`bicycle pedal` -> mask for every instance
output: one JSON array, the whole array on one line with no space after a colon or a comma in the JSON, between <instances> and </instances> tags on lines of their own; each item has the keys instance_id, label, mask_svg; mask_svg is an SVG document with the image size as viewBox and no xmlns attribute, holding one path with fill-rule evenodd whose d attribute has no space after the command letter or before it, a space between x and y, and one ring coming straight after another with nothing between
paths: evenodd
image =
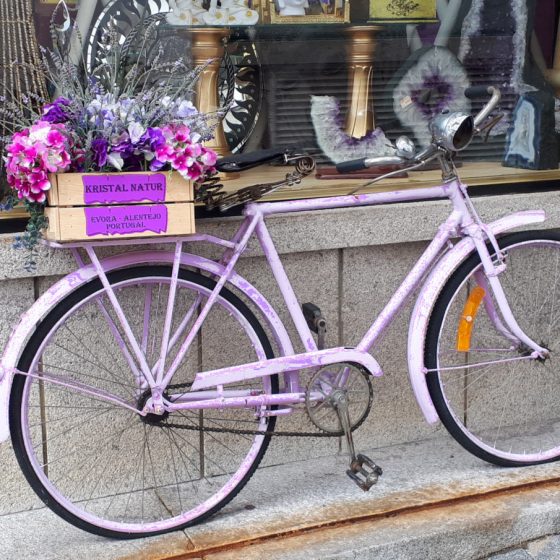
<instances>
[{"instance_id":1,"label":"bicycle pedal","mask_svg":"<svg viewBox=\"0 0 560 560\"><path fill-rule=\"evenodd\" d=\"M382 469L375 462L365 455L359 453L351 463L349 468L346 473L363 491L367 491L378 482L378 479L383 473Z\"/></svg>"}]
</instances>

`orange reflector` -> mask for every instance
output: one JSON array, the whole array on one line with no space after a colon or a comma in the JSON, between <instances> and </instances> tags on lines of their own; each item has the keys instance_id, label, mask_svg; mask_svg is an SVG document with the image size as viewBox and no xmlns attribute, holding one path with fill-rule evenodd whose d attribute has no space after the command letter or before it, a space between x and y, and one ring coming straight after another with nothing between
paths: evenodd
<instances>
[{"instance_id":1,"label":"orange reflector","mask_svg":"<svg viewBox=\"0 0 560 560\"><path fill-rule=\"evenodd\" d=\"M475 318L478 312L479 307L485 295L485 290L479 286L476 286L470 293L464 306L462 315L459 322L457 338L457 350L460 352L467 352L470 350L471 336Z\"/></svg>"}]
</instances>

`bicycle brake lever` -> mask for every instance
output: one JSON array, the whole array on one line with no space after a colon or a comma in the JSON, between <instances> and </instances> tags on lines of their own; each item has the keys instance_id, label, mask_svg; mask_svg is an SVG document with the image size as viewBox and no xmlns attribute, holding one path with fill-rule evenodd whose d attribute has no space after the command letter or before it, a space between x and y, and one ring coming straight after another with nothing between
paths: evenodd
<instances>
[{"instance_id":1,"label":"bicycle brake lever","mask_svg":"<svg viewBox=\"0 0 560 560\"><path fill-rule=\"evenodd\" d=\"M479 128L478 133L482 133L482 132L486 131L483 141L486 143L488 140L489 135L491 131L501 120L504 116L504 113L499 113L487 122L483 127Z\"/></svg>"}]
</instances>

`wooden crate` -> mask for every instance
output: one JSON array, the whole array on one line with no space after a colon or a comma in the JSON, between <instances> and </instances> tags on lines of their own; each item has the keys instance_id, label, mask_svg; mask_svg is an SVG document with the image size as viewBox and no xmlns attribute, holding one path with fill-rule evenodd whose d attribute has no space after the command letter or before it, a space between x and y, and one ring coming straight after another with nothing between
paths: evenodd
<instances>
[{"instance_id":1,"label":"wooden crate","mask_svg":"<svg viewBox=\"0 0 560 560\"><path fill-rule=\"evenodd\" d=\"M51 184L45 213L49 220L46 238L55 241L69 241L185 235L195 232L193 184L176 173L162 172L143 172L139 173L70 173L54 174L50 176Z\"/></svg>"}]
</instances>

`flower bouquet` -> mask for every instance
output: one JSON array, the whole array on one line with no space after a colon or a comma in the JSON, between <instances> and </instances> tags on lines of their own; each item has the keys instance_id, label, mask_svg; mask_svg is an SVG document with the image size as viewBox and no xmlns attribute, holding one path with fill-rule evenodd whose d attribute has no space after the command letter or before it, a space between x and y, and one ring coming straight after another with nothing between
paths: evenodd
<instances>
[{"instance_id":1,"label":"flower bouquet","mask_svg":"<svg viewBox=\"0 0 560 560\"><path fill-rule=\"evenodd\" d=\"M52 174L69 173L152 172L174 172L192 183L214 172L216 154L202 143L212 138L212 131L223 114L200 114L191 102L195 83L203 68L190 69L182 60L164 62L162 48L150 57L145 51L148 36L153 33L152 24L136 35L135 40L120 44L109 30L104 38L106 57L99 66L87 71L82 59L77 63L71 62L71 45L76 43L77 28L67 25L65 35L54 22L56 12L50 27L54 46L51 50L43 49L42 71L51 88L59 94L52 102L33 95L1 100L0 117L9 135L3 139L5 149L4 164L11 193L2 205L5 210L23 203L31 216L26 232L16 243L33 251L47 223L44 212L48 194L56 178Z\"/></svg>"}]
</instances>

